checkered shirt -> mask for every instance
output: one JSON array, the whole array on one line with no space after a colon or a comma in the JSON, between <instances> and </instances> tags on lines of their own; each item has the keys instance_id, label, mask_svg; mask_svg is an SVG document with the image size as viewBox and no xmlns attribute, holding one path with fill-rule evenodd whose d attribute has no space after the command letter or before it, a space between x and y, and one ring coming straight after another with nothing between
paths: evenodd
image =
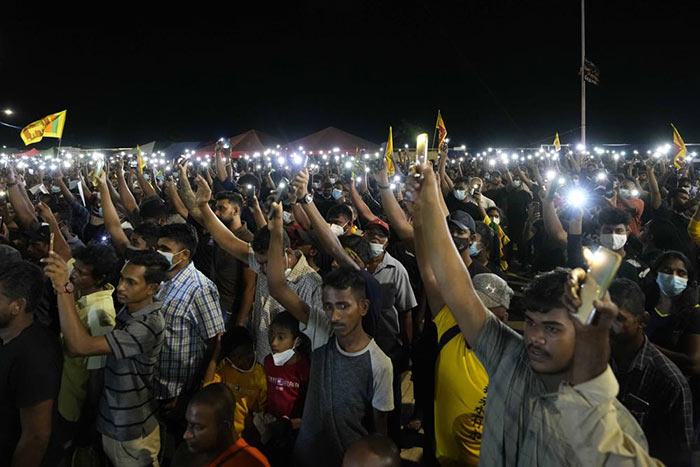
<instances>
[{"instance_id":1,"label":"checkered shirt","mask_svg":"<svg viewBox=\"0 0 700 467\"><path fill-rule=\"evenodd\" d=\"M161 312L166 322L164 343L154 379L154 394L157 399L170 399L176 397L184 390L194 389L201 381L195 381L197 372L205 362L206 341L225 329L221 311L219 294L215 284L191 264L163 285L157 296L162 303Z\"/></svg>"}]
</instances>

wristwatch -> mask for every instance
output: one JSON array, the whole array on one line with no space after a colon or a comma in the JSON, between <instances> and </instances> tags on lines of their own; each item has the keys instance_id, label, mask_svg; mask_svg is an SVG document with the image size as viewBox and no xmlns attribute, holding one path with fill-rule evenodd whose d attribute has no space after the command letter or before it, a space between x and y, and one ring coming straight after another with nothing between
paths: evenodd
<instances>
[{"instance_id":1,"label":"wristwatch","mask_svg":"<svg viewBox=\"0 0 700 467\"><path fill-rule=\"evenodd\" d=\"M63 291L59 290L58 289L57 293L60 294L64 293L71 294L74 292L74 286L69 280L64 286Z\"/></svg>"},{"instance_id":2,"label":"wristwatch","mask_svg":"<svg viewBox=\"0 0 700 467\"><path fill-rule=\"evenodd\" d=\"M303 198L297 200L298 203L303 205L312 203L313 201L313 196L311 193L307 193Z\"/></svg>"}]
</instances>

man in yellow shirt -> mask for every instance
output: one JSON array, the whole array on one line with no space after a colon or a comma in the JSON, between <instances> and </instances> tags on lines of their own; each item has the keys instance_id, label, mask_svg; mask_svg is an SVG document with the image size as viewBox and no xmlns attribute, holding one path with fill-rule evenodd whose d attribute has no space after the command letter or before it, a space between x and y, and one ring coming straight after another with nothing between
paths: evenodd
<instances>
[{"instance_id":1,"label":"man in yellow shirt","mask_svg":"<svg viewBox=\"0 0 700 467\"><path fill-rule=\"evenodd\" d=\"M435 430L436 456L441 466L460 465L478 465L488 384L488 376L484 368L465 339L448 307L444 306L432 319L437 327L438 345L438 355L435 374ZM504 280L494 274L478 274L473 280L476 291L483 303L500 319L505 320L513 292Z\"/></svg>"},{"instance_id":2,"label":"man in yellow shirt","mask_svg":"<svg viewBox=\"0 0 700 467\"><path fill-rule=\"evenodd\" d=\"M113 248L108 246L96 244L79 249L69 261L70 275L70 287L74 289L76 309L81 322L92 336L102 336L110 332L115 324L115 310L112 295L115 289L109 282L118 271L119 260ZM69 355L64 343L64 361L60 391L58 399L58 410L63 428L61 438L65 440L72 440L76 425L81 417L85 401L88 397L88 381L91 370L100 370L105 366L106 356L80 357L73 357ZM70 449L70 445L63 444L64 449Z\"/></svg>"}]
</instances>

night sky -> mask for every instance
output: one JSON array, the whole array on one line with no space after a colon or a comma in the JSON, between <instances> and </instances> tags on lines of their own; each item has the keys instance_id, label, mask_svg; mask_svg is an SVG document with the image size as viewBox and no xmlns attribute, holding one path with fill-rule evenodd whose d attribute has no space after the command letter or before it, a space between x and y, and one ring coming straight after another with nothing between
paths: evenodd
<instances>
[{"instance_id":1,"label":"night sky","mask_svg":"<svg viewBox=\"0 0 700 467\"><path fill-rule=\"evenodd\" d=\"M453 143L471 146L534 146L550 142L556 130L564 143L577 142L579 121L580 5L579 1L466 1L454 4L425 1L371 1L248 2L198 8L196 4L88 3L79 7L62 5L36 12L5 10L0 31L0 109L11 108L16 114L1 120L19 126L65 108L69 109L63 144L99 147L129 146L150 141L209 141L253 128L290 140L332 125L377 142L385 140L388 125L394 125L395 145L404 144L420 130L432 133L437 109L441 109ZM700 45L693 2L588 0L587 6L587 57L600 68L600 86L588 86L589 142L654 144L672 139L668 122L674 122L687 142L700 142ZM0 144L23 147L17 131L0 126ZM38 147L54 145L56 140L45 140Z\"/></svg>"}]
</instances>

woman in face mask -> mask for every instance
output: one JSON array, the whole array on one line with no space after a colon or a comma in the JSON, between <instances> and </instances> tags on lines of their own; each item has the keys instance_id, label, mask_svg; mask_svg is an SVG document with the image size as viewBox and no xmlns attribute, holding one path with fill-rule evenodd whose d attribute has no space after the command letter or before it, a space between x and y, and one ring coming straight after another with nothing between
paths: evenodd
<instances>
[{"instance_id":1,"label":"woman in face mask","mask_svg":"<svg viewBox=\"0 0 700 467\"><path fill-rule=\"evenodd\" d=\"M644 290L646 295L646 307L651 317L645 331L650 340L687 375L700 374L700 308L698 304L698 291L690 261L683 253L676 251L667 251L658 257L646 278ZM694 389L693 394L699 394Z\"/></svg>"}]
</instances>

